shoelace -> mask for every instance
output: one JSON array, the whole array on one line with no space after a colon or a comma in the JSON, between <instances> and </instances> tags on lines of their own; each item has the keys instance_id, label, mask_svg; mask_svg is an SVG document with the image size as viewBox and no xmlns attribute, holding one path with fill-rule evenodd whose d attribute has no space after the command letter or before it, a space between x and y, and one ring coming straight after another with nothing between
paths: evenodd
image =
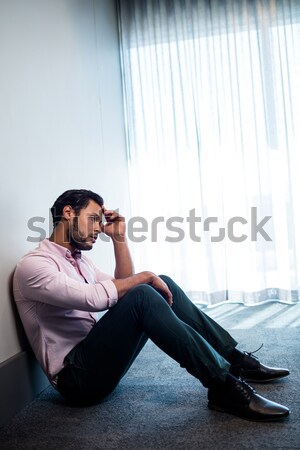
<instances>
[{"instance_id":1,"label":"shoelace","mask_svg":"<svg viewBox=\"0 0 300 450\"><path fill-rule=\"evenodd\" d=\"M255 356L254 357L254 353L256 353L263 347L264 343L262 343L260 347L257 349L251 352L243 352L250 357L252 357L257 360L259 359Z\"/></svg>"},{"instance_id":2,"label":"shoelace","mask_svg":"<svg viewBox=\"0 0 300 450\"><path fill-rule=\"evenodd\" d=\"M245 398L246 398L249 402L252 396L252 395L256 393L255 389L241 378L239 376L239 381L236 385L236 388L239 393Z\"/></svg>"}]
</instances>

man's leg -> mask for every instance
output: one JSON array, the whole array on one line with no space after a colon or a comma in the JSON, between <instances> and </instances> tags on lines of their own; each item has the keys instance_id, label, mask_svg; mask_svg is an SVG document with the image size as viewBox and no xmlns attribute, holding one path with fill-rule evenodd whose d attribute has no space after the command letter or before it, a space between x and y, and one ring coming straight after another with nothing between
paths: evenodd
<instances>
[{"instance_id":1,"label":"man's leg","mask_svg":"<svg viewBox=\"0 0 300 450\"><path fill-rule=\"evenodd\" d=\"M70 397L97 399L96 401L104 397L113 390L132 363L146 341L146 336L150 338L154 343L197 378L207 387L223 383L229 370L230 365L196 330L176 316L163 297L149 285L140 285L130 291L112 308L103 316L86 337L70 354L68 358L70 363L59 376L58 388L64 394ZM175 298L174 303L178 302Z\"/></svg>"},{"instance_id":2,"label":"man's leg","mask_svg":"<svg viewBox=\"0 0 300 450\"><path fill-rule=\"evenodd\" d=\"M274 367L269 367L262 364L258 360L253 354L241 351L236 348L237 343L226 330L200 310L193 304L179 286L168 276L162 275L161 277L167 284L172 293L175 300L173 305L173 309L176 315L191 326L203 336L231 365L230 372L237 377L241 377L247 381L257 382L262 383L280 379L289 375L289 369Z\"/></svg>"},{"instance_id":3,"label":"man's leg","mask_svg":"<svg viewBox=\"0 0 300 450\"><path fill-rule=\"evenodd\" d=\"M220 355L201 334L175 314L162 296L149 285L139 285L127 293L94 327L85 339L68 355L69 363L58 376L58 390L70 400L78 404L97 403L111 392L126 372L145 342L147 336L159 347L208 387L209 408L228 412L243 418L261 421L282 419L289 414L289 409L257 394L253 388L229 373L230 363ZM216 325L201 316L203 322L198 329L210 339L215 334L212 330ZM179 315L186 314L191 318L186 309L178 306L174 306ZM223 334L223 330L217 327L219 337ZM227 336L234 349L235 341ZM177 294L174 303L179 303ZM229 351L227 343L224 347ZM193 324L198 321L193 319Z\"/></svg>"},{"instance_id":4,"label":"man's leg","mask_svg":"<svg viewBox=\"0 0 300 450\"><path fill-rule=\"evenodd\" d=\"M180 287L169 277L165 275L159 275L168 286L173 295L173 303L172 308L175 314L183 321L189 325L194 329L221 355L226 359L228 359L237 345L237 343L229 333L216 322L202 311L191 301Z\"/></svg>"}]
</instances>

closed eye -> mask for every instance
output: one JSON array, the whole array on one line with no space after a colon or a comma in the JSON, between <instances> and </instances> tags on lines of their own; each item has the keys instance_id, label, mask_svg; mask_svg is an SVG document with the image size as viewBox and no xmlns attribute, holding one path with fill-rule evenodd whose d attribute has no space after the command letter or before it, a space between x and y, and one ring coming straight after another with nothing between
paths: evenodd
<instances>
[{"instance_id":1,"label":"closed eye","mask_svg":"<svg viewBox=\"0 0 300 450\"><path fill-rule=\"evenodd\" d=\"M101 222L102 219L103 218L98 215L93 215L88 217L89 221L94 223L96 222L100 223L98 222Z\"/></svg>"}]
</instances>

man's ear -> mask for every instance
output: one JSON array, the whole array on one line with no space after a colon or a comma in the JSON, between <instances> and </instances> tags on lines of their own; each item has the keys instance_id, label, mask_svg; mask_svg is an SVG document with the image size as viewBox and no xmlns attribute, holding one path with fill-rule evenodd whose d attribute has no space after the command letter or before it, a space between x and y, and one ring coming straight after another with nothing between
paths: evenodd
<instances>
[{"instance_id":1,"label":"man's ear","mask_svg":"<svg viewBox=\"0 0 300 450\"><path fill-rule=\"evenodd\" d=\"M69 220L75 216L75 214L74 210L70 205L66 205L63 209L62 213L62 217L66 219L67 220Z\"/></svg>"}]
</instances>

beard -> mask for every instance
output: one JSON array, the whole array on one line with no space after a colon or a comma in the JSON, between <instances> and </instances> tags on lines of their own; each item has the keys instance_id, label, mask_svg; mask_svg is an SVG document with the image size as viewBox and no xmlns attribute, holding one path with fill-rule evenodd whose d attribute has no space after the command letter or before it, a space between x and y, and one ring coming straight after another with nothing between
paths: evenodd
<instances>
[{"instance_id":1,"label":"beard","mask_svg":"<svg viewBox=\"0 0 300 450\"><path fill-rule=\"evenodd\" d=\"M86 235L88 236L83 236L80 232L78 222L78 217L74 217L73 223L69 230L69 241L73 247L74 247L79 250L88 250L92 249L93 245L94 244L90 241L91 237L92 236Z\"/></svg>"}]
</instances>

